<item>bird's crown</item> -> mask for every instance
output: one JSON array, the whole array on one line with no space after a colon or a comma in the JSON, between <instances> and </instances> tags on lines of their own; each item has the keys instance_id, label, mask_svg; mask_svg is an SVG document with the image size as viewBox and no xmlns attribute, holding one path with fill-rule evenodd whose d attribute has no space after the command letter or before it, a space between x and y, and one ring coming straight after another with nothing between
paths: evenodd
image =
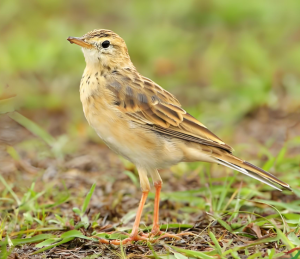
<instances>
[{"instance_id":1,"label":"bird's crown","mask_svg":"<svg viewBox=\"0 0 300 259\"><path fill-rule=\"evenodd\" d=\"M106 37L109 38L114 38L118 37L120 38L117 34L110 30L104 29L96 29L94 30L89 32L82 36L84 37L81 37L85 39L100 38Z\"/></svg>"}]
</instances>

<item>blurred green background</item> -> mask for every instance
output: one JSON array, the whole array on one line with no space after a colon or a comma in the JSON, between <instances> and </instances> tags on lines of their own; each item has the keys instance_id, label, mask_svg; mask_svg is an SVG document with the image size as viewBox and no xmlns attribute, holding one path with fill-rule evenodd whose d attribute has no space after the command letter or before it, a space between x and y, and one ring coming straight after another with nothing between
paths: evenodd
<instances>
[{"instance_id":1,"label":"blurred green background","mask_svg":"<svg viewBox=\"0 0 300 259\"><path fill-rule=\"evenodd\" d=\"M232 0L167 0L163 1L123 0L98 1L62 0L0 0L0 195L0 211L8 214L7 219L0 214L0 241L3 233L29 229L34 216L42 227L54 226L69 227L73 213L72 208L79 207L92 184L97 182L97 187L89 206L92 210L89 216L99 215L93 221L93 227L100 214L99 226L121 222L128 226L133 217L140 197L138 179L133 165L118 158L104 145L85 120L79 96L79 84L85 65L84 57L79 46L72 45L66 40L70 36L81 36L94 29L110 29L117 33L126 41L132 61L141 74L151 79L174 94L186 110L198 119L223 140L234 148L236 155L274 174L294 188L294 193L270 191L269 187L242 175L226 178L234 172L217 165L210 166L204 163L183 163L172 168L172 178L169 170L162 170L161 175L164 182L160 219L165 223L194 223L202 212L217 213L216 220L224 212L232 213L228 224L235 223L240 209L243 227L253 222L257 216L275 214L270 219L281 218L275 225L284 227L283 232L292 234L281 220L282 213L292 228L297 224L295 234L299 234L300 135L300 0L254 0L250 1ZM15 106L19 113L1 113L11 110L5 99L15 95ZM276 250L293 247L278 235L282 245L276 245ZM234 233L237 242L226 241L224 247L242 245L239 237ZM146 225L152 224L149 206L143 218ZM276 233L271 225L266 225L262 234ZM38 215L45 207L48 214L41 219ZM229 237L223 232L218 240ZM252 243L259 251L267 252ZM154 194L150 193L149 198L153 201ZM276 211L270 208L276 205ZM210 247L213 242L207 241Z\"/></svg>"},{"instance_id":2,"label":"blurred green background","mask_svg":"<svg viewBox=\"0 0 300 259\"><path fill-rule=\"evenodd\" d=\"M43 1L34 0L28 1L2 0L0 6L0 28L1 32L0 49L0 89L2 97L17 93L17 104L21 112L55 136L66 134L71 139L90 139L100 141L89 127L84 118L78 92L80 79L86 63L79 47L72 45L66 40L68 36L80 36L91 30L101 28L111 29L125 39L133 62L141 74L152 79L165 88L175 94L185 108L223 139L231 144L240 142L250 144L255 139L259 139L264 145L270 137L275 143L277 138L276 127L285 132L298 121L300 98L300 14L300 0L278 1L271 0L257 1L222 0L202 1L191 0L179 1L123 1L119 0L103 1L63 1L59 0ZM266 111L263 116L288 116L294 114L290 121L266 130L253 123L249 125L241 122L250 118L255 121L261 110ZM239 132L237 137L236 132L238 125L242 125ZM294 132L291 137L296 137Z\"/></svg>"}]
</instances>

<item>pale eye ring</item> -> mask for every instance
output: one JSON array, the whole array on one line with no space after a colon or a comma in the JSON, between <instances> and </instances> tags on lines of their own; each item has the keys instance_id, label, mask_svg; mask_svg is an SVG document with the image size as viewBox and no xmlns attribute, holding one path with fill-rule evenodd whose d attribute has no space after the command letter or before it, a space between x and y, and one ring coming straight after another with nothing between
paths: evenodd
<instances>
[{"instance_id":1,"label":"pale eye ring","mask_svg":"<svg viewBox=\"0 0 300 259\"><path fill-rule=\"evenodd\" d=\"M108 48L110 45L110 41L106 40L103 42L101 43L103 44L101 44L103 48Z\"/></svg>"}]
</instances>

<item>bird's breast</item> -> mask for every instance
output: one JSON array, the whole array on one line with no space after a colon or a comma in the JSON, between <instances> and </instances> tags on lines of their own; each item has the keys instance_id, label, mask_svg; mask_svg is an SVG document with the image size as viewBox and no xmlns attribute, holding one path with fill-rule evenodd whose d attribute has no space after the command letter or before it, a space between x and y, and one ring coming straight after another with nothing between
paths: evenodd
<instances>
[{"instance_id":1,"label":"bird's breast","mask_svg":"<svg viewBox=\"0 0 300 259\"><path fill-rule=\"evenodd\" d=\"M104 121L107 114L106 110L108 105L107 102L108 101L105 96L102 80L98 72L89 71L85 71L81 79L80 88L80 99L83 107L83 111L86 118L90 125L94 128L100 124Z\"/></svg>"}]
</instances>

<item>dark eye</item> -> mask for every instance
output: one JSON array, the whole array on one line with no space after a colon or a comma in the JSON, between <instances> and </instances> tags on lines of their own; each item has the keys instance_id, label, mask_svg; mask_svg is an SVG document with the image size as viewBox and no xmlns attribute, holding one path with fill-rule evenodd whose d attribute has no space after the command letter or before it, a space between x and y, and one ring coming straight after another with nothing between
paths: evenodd
<instances>
[{"instance_id":1,"label":"dark eye","mask_svg":"<svg viewBox=\"0 0 300 259\"><path fill-rule=\"evenodd\" d=\"M110 41L106 40L107 41L102 42L102 47L104 48L108 48L110 44Z\"/></svg>"}]
</instances>

